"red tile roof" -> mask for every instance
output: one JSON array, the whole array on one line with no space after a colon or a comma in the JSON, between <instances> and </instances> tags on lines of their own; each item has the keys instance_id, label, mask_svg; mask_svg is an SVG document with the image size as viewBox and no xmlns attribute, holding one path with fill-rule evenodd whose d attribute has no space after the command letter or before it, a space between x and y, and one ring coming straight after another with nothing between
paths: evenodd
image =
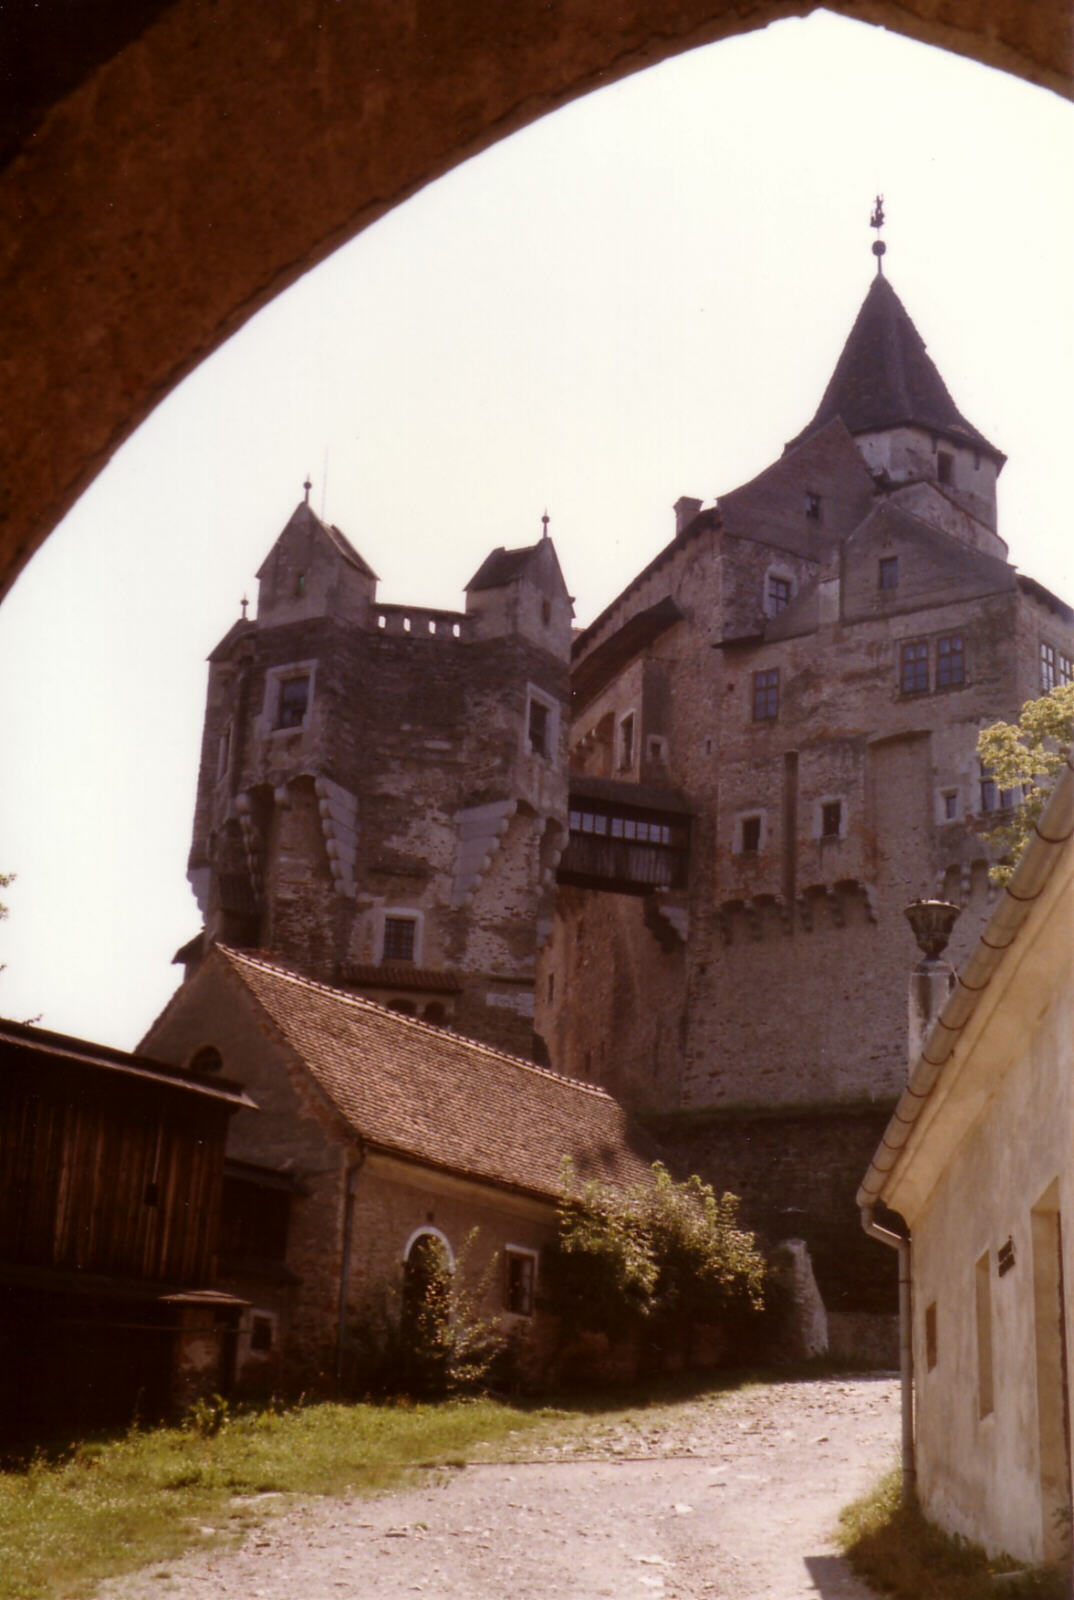
<instances>
[{"instance_id":1,"label":"red tile roof","mask_svg":"<svg viewBox=\"0 0 1074 1600\"><path fill-rule=\"evenodd\" d=\"M606 1090L573 1080L479 1043L400 1015L373 1002L305 978L265 960L218 945L212 954L238 980L344 1119L368 1145L426 1164L552 1199L560 1193L562 1158L571 1157L578 1176L626 1184L644 1180L657 1153Z\"/></svg>"}]
</instances>

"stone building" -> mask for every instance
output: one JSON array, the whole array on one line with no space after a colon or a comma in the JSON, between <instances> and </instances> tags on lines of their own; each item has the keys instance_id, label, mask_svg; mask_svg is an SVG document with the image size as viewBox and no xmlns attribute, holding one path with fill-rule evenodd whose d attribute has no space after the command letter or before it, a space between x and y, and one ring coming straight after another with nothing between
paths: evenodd
<instances>
[{"instance_id":1,"label":"stone building","mask_svg":"<svg viewBox=\"0 0 1074 1600\"><path fill-rule=\"evenodd\" d=\"M878 270L813 420L758 477L710 505L679 499L674 538L577 639L573 647L569 843L562 858L554 935L540 955L537 1024L555 1064L656 1115L660 1135L688 1166L746 1195L748 1216L773 1236L804 1233L829 1308L869 1309L867 1245L852 1236L856 1171L875 1143L906 1071L904 904L937 892L964 905L955 959L977 938L991 898L984 831L1005 801L974 754L979 729L1055 683L1072 678L1074 613L1010 564L996 525L996 483L1004 455L961 415L891 284Z\"/></svg>"},{"instance_id":2,"label":"stone building","mask_svg":"<svg viewBox=\"0 0 1074 1600\"><path fill-rule=\"evenodd\" d=\"M533 1357L549 1329L537 1312L541 1248L552 1238L565 1156L580 1178L630 1184L647 1180L654 1151L614 1099L598 1086L575 1083L535 1064L412 1019L249 954L217 945L173 998L146 1038L146 1046L177 1065L212 1051L226 1072L239 1074L256 1104L235 1117L228 1140L219 1279L251 1307L237 1351L240 1382L247 1386L322 1385L343 1374L360 1317L399 1279L418 1239L432 1233L454 1261L477 1229L466 1268L480 1297L479 1310L527 1338Z\"/></svg>"},{"instance_id":3,"label":"stone building","mask_svg":"<svg viewBox=\"0 0 1074 1600\"><path fill-rule=\"evenodd\" d=\"M550 539L523 550L494 550L468 585L464 612L378 604L375 575L338 529L321 521L309 505L299 504L260 569L257 620L242 616L212 654L189 876L205 920L204 933L181 953L191 969L215 940L271 950L313 977L345 985L403 1011L528 1055L532 1050L533 985L539 930L551 926L555 861L564 842L567 675L572 608Z\"/></svg>"},{"instance_id":4,"label":"stone building","mask_svg":"<svg viewBox=\"0 0 1074 1600\"><path fill-rule=\"evenodd\" d=\"M978 730L1073 673L1074 612L1010 564L997 525L996 484L1005 456L961 414L890 282L878 269L814 417L765 472L710 505L682 496L671 541L570 646L571 603L550 542L491 554L469 584L464 613L378 605L375 576L340 532L300 504L261 569L258 620L239 620L213 654L190 870L206 930L184 953L192 971L214 940L263 949L308 974L599 1084L642 1113L680 1166L744 1196L746 1220L770 1238L806 1238L838 1343L863 1339L857 1318L890 1305L877 1257L853 1221L856 1180L882 1129L905 1072L903 905L935 893L963 904L954 959L971 947L989 910L987 827L1007 801L975 757Z\"/></svg>"}]
</instances>

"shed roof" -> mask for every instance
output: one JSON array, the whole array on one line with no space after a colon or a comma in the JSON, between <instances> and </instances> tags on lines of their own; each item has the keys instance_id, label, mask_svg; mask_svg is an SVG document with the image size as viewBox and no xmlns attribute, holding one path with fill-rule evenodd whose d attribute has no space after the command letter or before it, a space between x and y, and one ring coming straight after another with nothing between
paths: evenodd
<instances>
[{"instance_id":1,"label":"shed roof","mask_svg":"<svg viewBox=\"0 0 1074 1600\"><path fill-rule=\"evenodd\" d=\"M656 1152L614 1099L599 1087L580 1083L483 1044L395 1013L370 1001L314 981L259 958L217 945L212 955L245 990L347 1125L368 1145L420 1163L552 1199L562 1190L562 1158L570 1157L580 1178L632 1184L647 1178Z\"/></svg>"},{"instance_id":2,"label":"shed roof","mask_svg":"<svg viewBox=\"0 0 1074 1600\"><path fill-rule=\"evenodd\" d=\"M237 1082L216 1075L210 1076L158 1061L149 1057L63 1035L28 1024L0 1018L0 1065L32 1065L35 1071L47 1070L50 1065L109 1075L116 1080L136 1080L153 1087L223 1103L231 1110L252 1107L253 1103Z\"/></svg>"}]
</instances>

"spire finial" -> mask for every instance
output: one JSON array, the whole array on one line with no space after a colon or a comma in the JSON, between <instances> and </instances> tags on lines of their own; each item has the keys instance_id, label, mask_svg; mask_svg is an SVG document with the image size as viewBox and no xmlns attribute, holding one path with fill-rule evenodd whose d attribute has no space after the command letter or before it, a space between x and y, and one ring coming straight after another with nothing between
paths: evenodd
<instances>
[{"instance_id":1,"label":"spire finial","mask_svg":"<svg viewBox=\"0 0 1074 1600\"><path fill-rule=\"evenodd\" d=\"M546 508L541 518L542 526L543 528L542 539L548 539L548 529L550 518Z\"/></svg>"},{"instance_id":2,"label":"spire finial","mask_svg":"<svg viewBox=\"0 0 1074 1600\"><path fill-rule=\"evenodd\" d=\"M310 494L312 487L312 482L308 474L303 484L304 494L304 503L309 505Z\"/></svg>"},{"instance_id":3,"label":"spire finial","mask_svg":"<svg viewBox=\"0 0 1074 1600\"><path fill-rule=\"evenodd\" d=\"M242 620L247 620L247 612L249 601L246 595L244 594L240 602L242 613Z\"/></svg>"},{"instance_id":4,"label":"spire finial","mask_svg":"<svg viewBox=\"0 0 1074 1600\"><path fill-rule=\"evenodd\" d=\"M883 207L883 196L878 194L875 199L875 205L870 221L870 226L877 231L877 237L872 246L872 252L877 260L877 272L882 275L883 270L882 263L883 256L886 251L886 244L880 236L880 231L886 222Z\"/></svg>"}]
</instances>

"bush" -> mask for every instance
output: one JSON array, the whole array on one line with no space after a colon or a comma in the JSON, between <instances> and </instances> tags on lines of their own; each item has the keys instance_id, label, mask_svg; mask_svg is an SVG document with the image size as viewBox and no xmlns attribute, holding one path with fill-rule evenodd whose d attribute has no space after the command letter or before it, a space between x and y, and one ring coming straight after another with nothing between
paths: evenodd
<instances>
[{"instance_id":1,"label":"bush","mask_svg":"<svg viewBox=\"0 0 1074 1600\"><path fill-rule=\"evenodd\" d=\"M497 1262L495 1257L475 1287L467 1285L466 1264L476 1236L476 1230L467 1238L453 1271L441 1241L434 1234L421 1235L412 1248L399 1283L390 1287L359 1321L352 1344L348 1390L372 1396L403 1395L422 1400L432 1400L481 1391L507 1345L507 1338L497 1321L480 1317L476 1309Z\"/></svg>"},{"instance_id":2,"label":"bush","mask_svg":"<svg viewBox=\"0 0 1074 1600\"><path fill-rule=\"evenodd\" d=\"M738 1199L729 1193L720 1197L696 1175L681 1184L674 1181L662 1163L656 1163L652 1182L621 1189L592 1181L578 1188L571 1168L565 1174L566 1191L557 1211L557 1239L544 1258L544 1304L560 1315L567 1337L596 1332L611 1338L643 1334L651 1353L671 1351L686 1365L693 1359L696 1330L716 1326L732 1346L763 1310L766 1268L753 1235L738 1225Z\"/></svg>"}]
</instances>

